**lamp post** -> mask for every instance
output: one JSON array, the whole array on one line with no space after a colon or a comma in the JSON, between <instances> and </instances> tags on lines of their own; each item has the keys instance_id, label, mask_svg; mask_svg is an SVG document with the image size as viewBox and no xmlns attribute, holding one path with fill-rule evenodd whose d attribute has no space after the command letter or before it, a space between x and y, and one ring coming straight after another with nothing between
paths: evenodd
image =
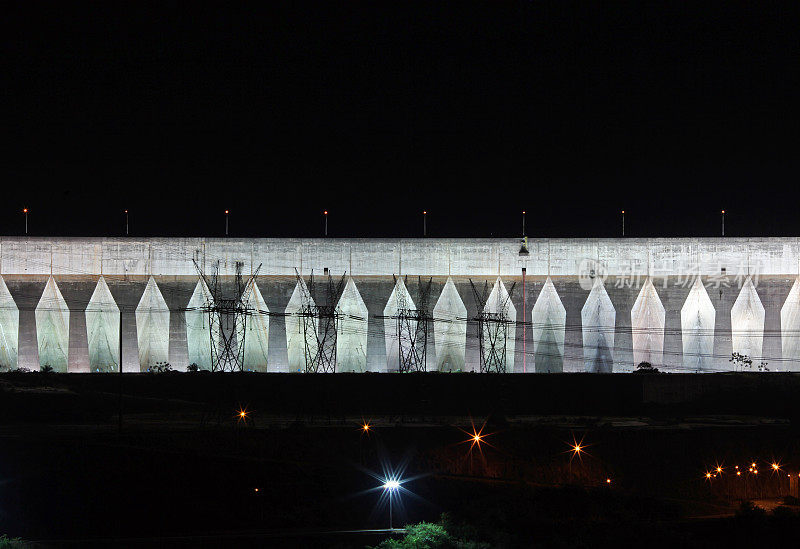
<instances>
[{"instance_id":1,"label":"lamp post","mask_svg":"<svg viewBox=\"0 0 800 549\"><path fill-rule=\"evenodd\" d=\"M328 235L328 212L326 209L323 213L324 217L324 236L327 237Z\"/></svg>"},{"instance_id":2,"label":"lamp post","mask_svg":"<svg viewBox=\"0 0 800 549\"><path fill-rule=\"evenodd\" d=\"M721 210L721 236L725 237L725 210Z\"/></svg>"},{"instance_id":3,"label":"lamp post","mask_svg":"<svg viewBox=\"0 0 800 549\"><path fill-rule=\"evenodd\" d=\"M225 210L225 236L227 237L229 233L229 210Z\"/></svg>"},{"instance_id":4,"label":"lamp post","mask_svg":"<svg viewBox=\"0 0 800 549\"><path fill-rule=\"evenodd\" d=\"M25 235L29 234L28 233L28 210L27 208L23 208L23 212L25 220Z\"/></svg>"},{"instance_id":5,"label":"lamp post","mask_svg":"<svg viewBox=\"0 0 800 549\"><path fill-rule=\"evenodd\" d=\"M398 480L390 478L391 479L387 479L383 485L383 489L387 492L389 500L389 529L393 530L392 502L394 494L398 492L400 487L400 483Z\"/></svg>"},{"instance_id":6,"label":"lamp post","mask_svg":"<svg viewBox=\"0 0 800 549\"><path fill-rule=\"evenodd\" d=\"M129 213L127 209L125 211L124 209L125 217L125 226L126 236L129 236Z\"/></svg>"},{"instance_id":7,"label":"lamp post","mask_svg":"<svg viewBox=\"0 0 800 549\"><path fill-rule=\"evenodd\" d=\"M423 211L423 236L426 237L427 235L427 211Z\"/></svg>"},{"instance_id":8,"label":"lamp post","mask_svg":"<svg viewBox=\"0 0 800 549\"><path fill-rule=\"evenodd\" d=\"M625 211L623 210L621 211L622 221L622 235L624 238L625 234Z\"/></svg>"},{"instance_id":9,"label":"lamp post","mask_svg":"<svg viewBox=\"0 0 800 549\"><path fill-rule=\"evenodd\" d=\"M522 211L522 236L525 237L526 235L526 211Z\"/></svg>"}]
</instances>

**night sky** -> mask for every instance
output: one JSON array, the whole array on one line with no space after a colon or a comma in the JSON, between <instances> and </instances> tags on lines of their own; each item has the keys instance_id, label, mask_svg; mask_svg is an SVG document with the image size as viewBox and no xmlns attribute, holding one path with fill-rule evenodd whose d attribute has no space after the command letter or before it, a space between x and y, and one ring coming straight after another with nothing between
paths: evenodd
<instances>
[{"instance_id":1,"label":"night sky","mask_svg":"<svg viewBox=\"0 0 800 549\"><path fill-rule=\"evenodd\" d=\"M727 209L726 233L738 236L799 235L800 38L797 14L761 2L707 4L699 13L691 2L658 7L609 3L407 3L341 2L288 7L273 2L256 10L129 11L99 3L77 10L24 2L5 6L0 40L2 71L2 185L0 235L23 233L22 207L30 208L31 235L122 235L125 209L130 209L132 235L223 235L225 208L231 209L231 236L322 236L322 209L330 210L330 236L422 236L421 210L428 210L429 236L520 236L520 210L527 209L529 236L619 236L620 210L625 208L629 236L718 235L720 209Z\"/></svg>"}]
</instances>

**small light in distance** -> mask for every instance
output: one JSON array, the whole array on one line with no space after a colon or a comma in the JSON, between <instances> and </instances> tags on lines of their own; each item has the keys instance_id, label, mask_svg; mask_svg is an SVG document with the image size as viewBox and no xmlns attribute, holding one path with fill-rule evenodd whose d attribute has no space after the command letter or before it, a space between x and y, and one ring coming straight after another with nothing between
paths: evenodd
<instances>
[{"instance_id":1,"label":"small light in distance","mask_svg":"<svg viewBox=\"0 0 800 549\"><path fill-rule=\"evenodd\" d=\"M780 469L780 465L776 463L773 462L771 465L774 471L779 471Z\"/></svg>"},{"instance_id":2,"label":"small light in distance","mask_svg":"<svg viewBox=\"0 0 800 549\"><path fill-rule=\"evenodd\" d=\"M395 491L399 489L400 487L400 483L398 480L394 479L389 479L384 483L383 488L386 490L391 491Z\"/></svg>"},{"instance_id":3,"label":"small light in distance","mask_svg":"<svg viewBox=\"0 0 800 549\"><path fill-rule=\"evenodd\" d=\"M610 478L606 478L606 484L611 484L611 480Z\"/></svg>"}]
</instances>

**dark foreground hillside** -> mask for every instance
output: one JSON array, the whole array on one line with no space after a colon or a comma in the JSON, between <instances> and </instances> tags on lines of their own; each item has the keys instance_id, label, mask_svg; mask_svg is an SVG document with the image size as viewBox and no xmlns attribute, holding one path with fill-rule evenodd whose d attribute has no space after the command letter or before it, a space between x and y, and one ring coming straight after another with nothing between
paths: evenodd
<instances>
[{"instance_id":1,"label":"dark foreground hillside","mask_svg":"<svg viewBox=\"0 0 800 549\"><path fill-rule=\"evenodd\" d=\"M344 531L386 528L389 510L380 501L379 481L368 473L403 468L408 491L393 508L395 524L437 519L444 512L494 546L614 546L621 541L654 545L736 546L752 539L766 540L798 525L789 510L784 518L732 516L742 499L780 502L792 492L788 475L800 474L800 449L796 416L799 377L790 374L660 375L322 375L318 376L249 374L65 375L18 373L0 375L0 532L53 546L353 546L378 543L387 533L340 533ZM756 461L761 475L735 476L736 464L744 471ZM479 449L467 442L473 426L484 435ZM719 463L726 472L708 482L704 472ZM574 458L569 446L583 439L582 453ZM781 463L779 472L769 471L772 460ZM369 435L360 430L363 421L371 424Z\"/></svg>"}]
</instances>

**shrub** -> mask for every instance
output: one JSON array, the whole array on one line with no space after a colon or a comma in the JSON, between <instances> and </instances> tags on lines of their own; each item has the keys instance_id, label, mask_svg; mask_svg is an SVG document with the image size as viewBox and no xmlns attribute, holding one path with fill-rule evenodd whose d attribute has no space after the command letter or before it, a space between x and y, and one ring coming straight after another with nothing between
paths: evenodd
<instances>
[{"instance_id":1,"label":"shrub","mask_svg":"<svg viewBox=\"0 0 800 549\"><path fill-rule=\"evenodd\" d=\"M376 547L382 549L431 549L453 547L453 539L441 525L431 523L421 522L415 525L408 525L405 529L405 536L401 539L387 539Z\"/></svg>"},{"instance_id":2,"label":"shrub","mask_svg":"<svg viewBox=\"0 0 800 549\"><path fill-rule=\"evenodd\" d=\"M743 500L741 503L739 508L736 513L736 517L742 518L753 519L762 518L766 516L766 511L762 508L757 506L751 501L747 500Z\"/></svg>"},{"instance_id":3,"label":"shrub","mask_svg":"<svg viewBox=\"0 0 800 549\"><path fill-rule=\"evenodd\" d=\"M772 513L775 518L781 519L796 518L797 514L792 508L784 505L781 505L773 509Z\"/></svg>"},{"instance_id":4,"label":"shrub","mask_svg":"<svg viewBox=\"0 0 800 549\"><path fill-rule=\"evenodd\" d=\"M423 522L405 527L405 536L400 539L388 539L379 544L375 549L489 549L489 544L469 540L457 537L448 532L448 528L458 528L449 516L442 514L442 519L437 523L431 523ZM459 529L462 535L474 533L473 529L463 528Z\"/></svg>"},{"instance_id":5,"label":"shrub","mask_svg":"<svg viewBox=\"0 0 800 549\"><path fill-rule=\"evenodd\" d=\"M784 496L783 499L783 504L785 505L800 506L800 500L796 497L790 495L788 496Z\"/></svg>"},{"instance_id":6,"label":"shrub","mask_svg":"<svg viewBox=\"0 0 800 549\"><path fill-rule=\"evenodd\" d=\"M28 545L22 541L21 538L10 538L4 534L0 536L0 549L15 549L22 548Z\"/></svg>"},{"instance_id":7,"label":"shrub","mask_svg":"<svg viewBox=\"0 0 800 549\"><path fill-rule=\"evenodd\" d=\"M173 371L170 363L166 362L158 362L147 371L153 373L164 373Z\"/></svg>"},{"instance_id":8,"label":"shrub","mask_svg":"<svg viewBox=\"0 0 800 549\"><path fill-rule=\"evenodd\" d=\"M198 372L199 370L199 366L195 363L191 363L187 368L187 372Z\"/></svg>"},{"instance_id":9,"label":"shrub","mask_svg":"<svg viewBox=\"0 0 800 549\"><path fill-rule=\"evenodd\" d=\"M654 367L649 362L643 361L636 366L635 373L660 373L658 369Z\"/></svg>"},{"instance_id":10,"label":"shrub","mask_svg":"<svg viewBox=\"0 0 800 549\"><path fill-rule=\"evenodd\" d=\"M48 364L41 366L41 372L44 373L52 373L53 371L53 367Z\"/></svg>"}]
</instances>

